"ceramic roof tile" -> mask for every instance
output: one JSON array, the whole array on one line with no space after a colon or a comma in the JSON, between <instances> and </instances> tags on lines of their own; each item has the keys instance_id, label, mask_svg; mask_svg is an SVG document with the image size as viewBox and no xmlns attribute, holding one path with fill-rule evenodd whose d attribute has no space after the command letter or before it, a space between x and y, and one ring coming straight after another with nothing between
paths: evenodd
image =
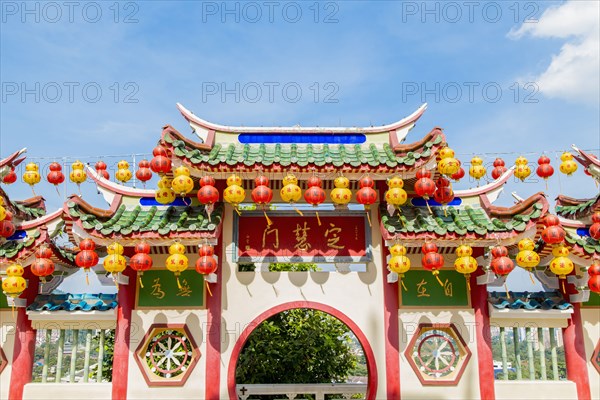
<instances>
[{"instance_id":1,"label":"ceramic roof tile","mask_svg":"<svg viewBox=\"0 0 600 400\"><path fill-rule=\"evenodd\" d=\"M80 294L60 293L62 294L37 295L34 301L27 308L28 311L85 311L106 311L114 309L118 306L117 298L117 294Z\"/></svg>"},{"instance_id":2,"label":"ceramic roof tile","mask_svg":"<svg viewBox=\"0 0 600 400\"><path fill-rule=\"evenodd\" d=\"M544 310L561 310L572 309L573 305L565 301L562 295L558 290L551 292L509 292L510 298L507 297L506 292L489 292L488 302L496 309L516 309L535 310L539 309Z\"/></svg>"},{"instance_id":3,"label":"ceramic roof tile","mask_svg":"<svg viewBox=\"0 0 600 400\"><path fill-rule=\"evenodd\" d=\"M22 249L30 247L35 243L36 239L40 237L41 234L39 230L35 229L35 230L28 231L26 236L22 239L7 240L0 244L0 258L4 257L10 259L17 255Z\"/></svg>"},{"instance_id":4,"label":"ceramic roof tile","mask_svg":"<svg viewBox=\"0 0 600 400\"><path fill-rule=\"evenodd\" d=\"M431 157L431 148L435 145L441 145L443 140L441 135L434 136L419 149L402 154L396 154L388 143L380 145L328 144L273 144L275 145L234 143L224 144L216 143L210 151L197 149L188 143L167 133L164 137L165 142L171 145L175 156L188 159L193 165L206 164L213 166L220 164L231 166L241 164L250 167L260 164L267 166L277 163L284 167L295 165L303 167L313 164L320 167L329 164L336 167L347 165L357 168L364 164L372 167L385 166L390 168L403 167L412 167L418 159Z\"/></svg>"},{"instance_id":5,"label":"ceramic roof tile","mask_svg":"<svg viewBox=\"0 0 600 400\"><path fill-rule=\"evenodd\" d=\"M585 253L592 255L596 253L596 254L600 254L600 241L594 239L590 236L579 236L571 232L567 232L567 234L565 238L566 242L572 245L578 245L583 249Z\"/></svg>"},{"instance_id":6,"label":"ceramic roof tile","mask_svg":"<svg viewBox=\"0 0 600 400\"><path fill-rule=\"evenodd\" d=\"M82 227L87 230L94 230L103 235L109 235L116 233L125 236L136 233L142 234L150 232L165 236L171 232L178 232L203 233L215 231L221 222L223 213L223 205L216 206L209 221L204 206L177 206L159 207L155 206L145 207L138 205L129 210L125 205L121 205L111 217L103 218L85 211L76 203L71 201L67 203L70 216L80 219Z\"/></svg>"},{"instance_id":7,"label":"ceramic roof tile","mask_svg":"<svg viewBox=\"0 0 600 400\"><path fill-rule=\"evenodd\" d=\"M580 202L582 203L571 205L557 205L555 209L557 214L562 216L566 218L574 219L593 210L595 205L600 202L600 193L596 197Z\"/></svg>"},{"instance_id":8,"label":"ceramic roof tile","mask_svg":"<svg viewBox=\"0 0 600 400\"><path fill-rule=\"evenodd\" d=\"M502 221L496 218L490 218L482 208L469 206L457 207L448 207L446 212L440 207L431 207L433 215L425 207L403 206L400 214L396 213L390 217L385 208L385 203L381 205L382 225L391 235L406 233L433 233L442 236L450 232L462 236L470 233L480 235L490 233L515 231L522 232L527 228L527 221L541 216L543 206L537 202L528 214L516 214L509 220Z\"/></svg>"}]
</instances>

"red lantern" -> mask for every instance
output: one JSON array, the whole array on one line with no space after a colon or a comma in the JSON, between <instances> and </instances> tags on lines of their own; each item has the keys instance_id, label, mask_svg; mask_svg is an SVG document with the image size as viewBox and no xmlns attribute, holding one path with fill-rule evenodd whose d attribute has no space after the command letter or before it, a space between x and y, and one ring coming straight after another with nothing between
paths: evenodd
<instances>
[{"instance_id":1,"label":"red lantern","mask_svg":"<svg viewBox=\"0 0 600 400\"><path fill-rule=\"evenodd\" d=\"M492 249L491 253L493 258L491 263L491 267L495 274L499 276L504 276L509 274L515 267L514 263L508 256L508 251L506 247L502 246L497 246Z\"/></svg>"},{"instance_id":2,"label":"red lantern","mask_svg":"<svg viewBox=\"0 0 600 400\"><path fill-rule=\"evenodd\" d=\"M145 242L141 242L135 245L135 254L130 259L130 267L138 273L138 278L141 288L143 288L143 284L141 278L144 272L151 269L153 262L152 257L149 255L150 251L150 245Z\"/></svg>"},{"instance_id":3,"label":"red lantern","mask_svg":"<svg viewBox=\"0 0 600 400\"><path fill-rule=\"evenodd\" d=\"M437 252L438 249L436 244L429 242L427 242L422 245L422 249L423 255L421 261L422 267L427 270L431 271L441 285L443 286L443 284L439 278L439 271L444 265L444 259L442 255Z\"/></svg>"},{"instance_id":4,"label":"red lantern","mask_svg":"<svg viewBox=\"0 0 600 400\"><path fill-rule=\"evenodd\" d=\"M11 167L10 172L2 178L3 182L3 183L11 185L9 184L11 184L17 181L17 176L15 172L15 168L13 167Z\"/></svg>"},{"instance_id":5,"label":"red lantern","mask_svg":"<svg viewBox=\"0 0 600 400\"><path fill-rule=\"evenodd\" d=\"M588 281L588 286L591 291L596 293L600 293L600 275L593 275L595 276L591 276Z\"/></svg>"},{"instance_id":6,"label":"red lantern","mask_svg":"<svg viewBox=\"0 0 600 400\"><path fill-rule=\"evenodd\" d=\"M493 164L494 167L491 173L491 175L493 179L497 179L507 171L507 169L505 166L505 162L500 158L496 158L496 159Z\"/></svg>"},{"instance_id":7,"label":"red lantern","mask_svg":"<svg viewBox=\"0 0 600 400\"><path fill-rule=\"evenodd\" d=\"M551 176L552 176L554 172L554 168L550 165L551 159L543 154L538 160L538 167L536 170L536 174L540 177L546 180Z\"/></svg>"},{"instance_id":8,"label":"red lantern","mask_svg":"<svg viewBox=\"0 0 600 400\"><path fill-rule=\"evenodd\" d=\"M65 178L64 174L62 173L62 169L60 164L56 162L52 162L49 167L50 171L47 176L47 178L48 182L56 186L64 182Z\"/></svg>"},{"instance_id":9,"label":"red lantern","mask_svg":"<svg viewBox=\"0 0 600 400\"><path fill-rule=\"evenodd\" d=\"M54 262L50 258L53 254L52 250L48 247L44 246L37 249L35 255L36 259L31 265L31 270L33 274L41 278L42 282L46 282L45 278L53 273L55 269Z\"/></svg>"},{"instance_id":10,"label":"red lantern","mask_svg":"<svg viewBox=\"0 0 600 400\"><path fill-rule=\"evenodd\" d=\"M86 273L86 281L89 285L89 280L87 274L91 268L98 264L99 258L96 252L94 251L95 247L95 243L90 239L85 239L80 242L79 249L80 247L80 252L76 255L75 262L77 266L84 269Z\"/></svg>"},{"instance_id":11,"label":"red lantern","mask_svg":"<svg viewBox=\"0 0 600 400\"><path fill-rule=\"evenodd\" d=\"M556 244L562 242L565 238L566 234L564 230L560 225L560 220L554 215L549 215L545 217L543 222L546 227L542 232L541 236L543 241L548 244Z\"/></svg>"},{"instance_id":12,"label":"red lantern","mask_svg":"<svg viewBox=\"0 0 600 400\"><path fill-rule=\"evenodd\" d=\"M205 209L208 216L209 222L211 219L211 214L214 209L214 203L219 202L219 194L218 190L214 187L215 181L211 176L206 175L201 177L199 181L200 186L201 186L197 193L197 197L201 204L205 205Z\"/></svg>"},{"instance_id":13,"label":"red lantern","mask_svg":"<svg viewBox=\"0 0 600 400\"><path fill-rule=\"evenodd\" d=\"M421 169L417 172L416 177L418 178L414 186L415 192L418 196L422 197L427 200L434 195L436 189L435 182L431 178L431 172L425 169Z\"/></svg>"},{"instance_id":14,"label":"red lantern","mask_svg":"<svg viewBox=\"0 0 600 400\"><path fill-rule=\"evenodd\" d=\"M159 145L153 149L153 158L150 163L150 167L152 171L162 176L163 175L169 173L171 170L171 160L167 157L167 153L166 149Z\"/></svg>"},{"instance_id":15,"label":"red lantern","mask_svg":"<svg viewBox=\"0 0 600 400\"><path fill-rule=\"evenodd\" d=\"M463 168L461 167L459 167L458 171L450 176L454 181L458 181L464 177L465 176L465 172Z\"/></svg>"},{"instance_id":16,"label":"red lantern","mask_svg":"<svg viewBox=\"0 0 600 400\"><path fill-rule=\"evenodd\" d=\"M324 202L326 198L325 192L322 188L322 182L320 178L313 174L307 181L307 185L308 187L304 194L305 201L315 207ZM318 225L321 225L319 215L317 210L316 214Z\"/></svg>"},{"instance_id":17,"label":"red lantern","mask_svg":"<svg viewBox=\"0 0 600 400\"><path fill-rule=\"evenodd\" d=\"M214 273L217 269L218 265L216 260L214 257L214 247L208 244L203 244L199 246L199 259L196 261L195 268L197 272L204 275Z\"/></svg>"},{"instance_id":18,"label":"red lantern","mask_svg":"<svg viewBox=\"0 0 600 400\"><path fill-rule=\"evenodd\" d=\"M273 197L273 193L271 189L267 186L269 182L268 178L263 175L259 175L255 180L256 187L252 190L251 195L252 200L258 205L261 206L267 222L267 225L272 225L272 221L267 216L266 210Z\"/></svg>"},{"instance_id":19,"label":"red lantern","mask_svg":"<svg viewBox=\"0 0 600 400\"><path fill-rule=\"evenodd\" d=\"M370 212L369 212L371 205L377 201L377 192L373 188L374 184L374 180L369 176L365 176L359 180L359 185L361 188L357 191L356 196L357 202L363 205L366 212L368 218L369 226L371 226Z\"/></svg>"},{"instance_id":20,"label":"red lantern","mask_svg":"<svg viewBox=\"0 0 600 400\"><path fill-rule=\"evenodd\" d=\"M97 172L97 174L104 178L105 179L109 180L110 176L107 170L107 166L106 163L100 160L101 161L96 162L94 167Z\"/></svg>"},{"instance_id":21,"label":"red lantern","mask_svg":"<svg viewBox=\"0 0 600 400\"><path fill-rule=\"evenodd\" d=\"M587 271L589 276L593 276L600 275L600 260L598 259L594 259L591 264Z\"/></svg>"},{"instance_id":22,"label":"red lantern","mask_svg":"<svg viewBox=\"0 0 600 400\"><path fill-rule=\"evenodd\" d=\"M598 211L593 214L591 219L592 219L593 224L591 225L589 229L589 233L592 238L596 240L600 240L600 211Z\"/></svg>"},{"instance_id":23,"label":"red lantern","mask_svg":"<svg viewBox=\"0 0 600 400\"><path fill-rule=\"evenodd\" d=\"M451 202L454 198L454 193L451 186L450 182L445 178L439 177L436 182L436 190L434 193L434 200L438 203L444 205L444 212L446 216L446 205Z\"/></svg>"},{"instance_id":24,"label":"red lantern","mask_svg":"<svg viewBox=\"0 0 600 400\"><path fill-rule=\"evenodd\" d=\"M11 236L15 233L15 227L13 223L12 222L12 216L10 212L6 212L6 215L4 220L0 221L0 236L6 238L10 237Z\"/></svg>"},{"instance_id":25,"label":"red lantern","mask_svg":"<svg viewBox=\"0 0 600 400\"><path fill-rule=\"evenodd\" d=\"M148 160L144 159L138 163L138 167L139 167L135 174L136 178L142 182L145 188L145 183L152 178L152 171L150 168L150 163Z\"/></svg>"}]
</instances>

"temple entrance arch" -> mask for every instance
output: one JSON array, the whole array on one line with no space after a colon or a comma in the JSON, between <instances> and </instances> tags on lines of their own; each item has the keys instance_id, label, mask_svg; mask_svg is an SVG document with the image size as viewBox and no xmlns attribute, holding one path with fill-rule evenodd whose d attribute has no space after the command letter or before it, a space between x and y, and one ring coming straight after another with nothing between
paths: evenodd
<instances>
[{"instance_id":1,"label":"temple entrance arch","mask_svg":"<svg viewBox=\"0 0 600 400\"><path fill-rule=\"evenodd\" d=\"M372 400L376 397L378 380L377 373L377 367L374 354L370 344L366 336L356 323L350 318L339 310L329 305L311 301L292 301L275 306L265 311L259 315L245 328L236 342L232 352L228 368L227 381L230 399L237 399L235 375L239 356L252 332L263 322L273 316L284 311L295 309L311 309L324 312L336 318L346 325L352 332L359 342L364 352L368 372L367 391L366 398Z\"/></svg>"}]
</instances>

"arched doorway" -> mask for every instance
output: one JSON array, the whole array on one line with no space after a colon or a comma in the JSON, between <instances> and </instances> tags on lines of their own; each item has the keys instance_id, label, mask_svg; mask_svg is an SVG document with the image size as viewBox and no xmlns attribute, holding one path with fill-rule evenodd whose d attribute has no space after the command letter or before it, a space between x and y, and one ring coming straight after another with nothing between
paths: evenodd
<instances>
[{"instance_id":1,"label":"arched doorway","mask_svg":"<svg viewBox=\"0 0 600 400\"><path fill-rule=\"evenodd\" d=\"M240 354L251 333L264 321L273 316L281 312L293 309L307 308L322 311L338 319L346 325L356 337L363 349L366 360L368 373L367 391L366 398L374 400L377 392L377 368L373 351L365 335L355 322L339 310L327 305L320 303L308 301L297 301L282 304L274 307L262 313L253 320L242 332L233 349L229 364L227 381L230 399L237 399L235 373L236 375L237 362Z\"/></svg>"}]
</instances>

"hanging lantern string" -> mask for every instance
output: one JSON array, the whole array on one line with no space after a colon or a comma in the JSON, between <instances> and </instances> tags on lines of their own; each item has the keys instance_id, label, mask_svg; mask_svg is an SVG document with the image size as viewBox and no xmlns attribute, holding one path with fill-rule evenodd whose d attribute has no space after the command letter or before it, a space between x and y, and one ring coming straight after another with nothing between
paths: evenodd
<instances>
[{"instance_id":1,"label":"hanging lantern string","mask_svg":"<svg viewBox=\"0 0 600 400\"><path fill-rule=\"evenodd\" d=\"M529 272L529 276L532 284L535 284L535 282L533 278L533 274L531 270Z\"/></svg>"},{"instance_id":2,"label":"hanging lantern string","mask_svg":"<svg viewBox=\"0 0 600 400\"><path fill-rule=\"evenodd\" d=\"M212 296L212 294L209 283L207 282L209 281L205 281L205 283L207 290L209 294L209 296L213 297Z\"/></svg>"},{"instance_id":3,"label":"hanging lantern string","mask_svg":"<svg viewBox=\"0 0 600 400\"><path fill-rule=\"evenodd\" d=\"M138 274L138 280L140 287L140 288L144 288L143 281L142 283L141 275Z\"/></svg>"}]
</instances>

